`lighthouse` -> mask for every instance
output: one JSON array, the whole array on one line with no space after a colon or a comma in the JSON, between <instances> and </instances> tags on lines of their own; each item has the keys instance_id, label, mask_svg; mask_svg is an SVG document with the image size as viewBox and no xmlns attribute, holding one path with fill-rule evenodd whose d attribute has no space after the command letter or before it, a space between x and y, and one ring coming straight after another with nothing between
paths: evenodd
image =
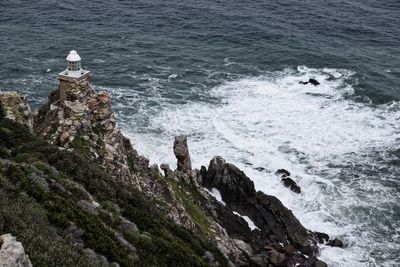
<instances>
[{"instance_id":1,"label":"lighthouse","mask_svg":"<svg viewBox=\"0 0 400 267\"><path fill-rule=\"evenodd\" d=\"M87 76L90 72L86 70L83 70L81 66L81 58L77 52L78 51L72 50L71 50L66 58L67 62L67 68L59 74L59 78L61 75L63 78L74 79L79 79L84 76Z\"/></svg>"},{"instance_id":2,"label":"lighthouse","mask_svg":"<svg viewBox=\"0 0 400 267\"><path fill-rule=\"evenodd\" d=\"M90 80L91 76L90 71L82 69L81 64L81 58L76 50L71 50L66 58L67 64L67 68L58 74L60 99L62 103L66 100L69 101L75 101L77 95L85 96L93 90L90 87Z\"/></svg>"}]
</instances>

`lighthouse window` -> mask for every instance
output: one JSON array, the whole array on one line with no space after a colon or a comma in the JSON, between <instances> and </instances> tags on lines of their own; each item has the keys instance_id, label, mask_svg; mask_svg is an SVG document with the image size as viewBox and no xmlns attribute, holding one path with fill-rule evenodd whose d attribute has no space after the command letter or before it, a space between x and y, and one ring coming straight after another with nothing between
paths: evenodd
<instances>
[{"instance_id":1,"label":"lighthouse window","mask_svg":"<svg viewBox=\"0 0 400 267\"><path fill-rule=\"evenodd\" d=\"M80 69L80 63L79 61L71 62L70 60L69 64L69 68L67 68L71 71L76 71Z\"/></svg>"}]
</instances>

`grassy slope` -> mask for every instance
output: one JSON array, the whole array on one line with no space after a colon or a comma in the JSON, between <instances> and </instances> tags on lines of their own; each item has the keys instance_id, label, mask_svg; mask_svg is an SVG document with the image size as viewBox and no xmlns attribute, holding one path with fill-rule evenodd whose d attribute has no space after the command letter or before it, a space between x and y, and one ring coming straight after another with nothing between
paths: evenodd
<instances>
[{"instance_id":1,"label":"grassy slope","mask_svg":"<svg viewBox=\"0 0 400 267\"><path fill-rule=\"evenodd\" d=\"M0 119L0 234L11 233L22 243L34 266L87 266L94 265L93 260L83 252L83 248L90 248L97 253L105 256L109 262L117 262L122 266L205 266L206 263L202 257L206 250L213 252L217 260L225 266L225 259L206 239L205 235L199 236L163 218L158 208L161 203L156 203L136 190L109 177L101 167L89 161L82 155L62 150L45 142L30 134L27 129L7 119ZM78 204L80 200L85 199L86 191L90 193L102 206L94 213ZM133 253L119 242L116 233L121 233L122 237L137 248L138 260ZM121 215L136 224L140 231L131 231L125 228L121 229ZM71 224L84 231L77 237L71 234ZM83 246L76 245L83 242Z\"/></svg>"}]
</instances>

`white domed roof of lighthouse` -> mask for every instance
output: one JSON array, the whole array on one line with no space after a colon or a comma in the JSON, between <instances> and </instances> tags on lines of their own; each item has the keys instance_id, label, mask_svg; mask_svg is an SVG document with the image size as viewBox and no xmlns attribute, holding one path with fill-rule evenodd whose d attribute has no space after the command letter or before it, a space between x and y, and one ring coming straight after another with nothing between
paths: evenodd
<instances>
[{"instance_id":1,"label":"white domed roof of lighthouse","mask_svg":"<svg viewBox=\"0 0 400 267\"><path fill-rule=\"evenodd\" d=\"M81 58L75 50L71 50L69 54L66 59L67 61L71 61L75 62L76 61L80 61L81 59Z\"/></svg>"}]
</instances>

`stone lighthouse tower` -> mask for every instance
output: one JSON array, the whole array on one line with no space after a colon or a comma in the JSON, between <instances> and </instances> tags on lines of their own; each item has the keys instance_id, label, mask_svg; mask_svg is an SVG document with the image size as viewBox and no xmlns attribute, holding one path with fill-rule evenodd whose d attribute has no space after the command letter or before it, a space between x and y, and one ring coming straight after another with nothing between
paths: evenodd
<instances>
[{"instance_id":1,"label":"stone lighthouse tower","mask_svg":"<svg viewBox=\"0 0 400 267\"><path fill-rule=\"evenodd\" d=\"M66 59L67 61L67 68L58 75L59 83L59 88L61 104L65 101L74 101L80 97L78 96L84 97L88 96L93 92L90 86L90 80L91 76L90 71L83 70L81 66L81 58L75 50L71 50L69 54Z\"/></svg>"}]
</instances>

